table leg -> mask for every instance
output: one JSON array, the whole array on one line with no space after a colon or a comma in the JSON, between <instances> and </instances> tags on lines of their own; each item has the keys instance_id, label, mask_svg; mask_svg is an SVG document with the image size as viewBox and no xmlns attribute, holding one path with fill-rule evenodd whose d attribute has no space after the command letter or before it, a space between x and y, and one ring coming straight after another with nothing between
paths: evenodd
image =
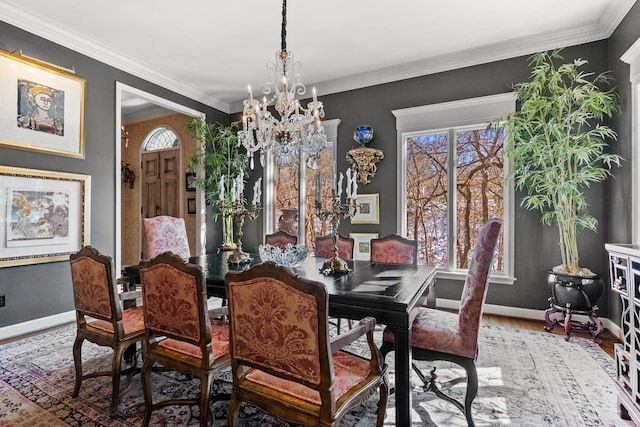
<instances>
[{"instance_id":1,"label":"table leg","mask_svg":"<svg viewBox=\"0 0 640 427\"><path fill-rule=\"evenodd\" d=\"M409 341L409 329L395 329L395 391L396 423L397 426L411 426L411 410L412 406L411 385L410 376L411 378L411 349Z\"/></svg>"}]
</instances>

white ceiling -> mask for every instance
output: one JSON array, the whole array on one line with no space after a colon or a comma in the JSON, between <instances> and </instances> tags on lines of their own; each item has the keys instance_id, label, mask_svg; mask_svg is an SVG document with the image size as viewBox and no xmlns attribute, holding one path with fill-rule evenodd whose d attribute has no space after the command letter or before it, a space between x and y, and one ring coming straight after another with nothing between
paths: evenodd
<instances>
[{"instance_id":1,"label":"white ceiling","mask_svg":"<svg viewBox=\"0 0 640 427\"><path fill-rule=\"evenodd\" d=\"M608 38L636 0L449 0L445 1L397 0L388 2L365 0L289 0L287 7L287 47L302 65L300 72L307 87L316 86L319 96L421 75L523 55L554 48ZM266 65L280 48L281 0L254 0L218 2L209 0L116 0L99 2L70 0L3 0L0 4L0 20L16 26L226 112L240 111L248 83L257 93L268 77ZM54 63L56 58L40 58ZM75 64L57 64L71 68Z\"/></svg>"}]
</instances>

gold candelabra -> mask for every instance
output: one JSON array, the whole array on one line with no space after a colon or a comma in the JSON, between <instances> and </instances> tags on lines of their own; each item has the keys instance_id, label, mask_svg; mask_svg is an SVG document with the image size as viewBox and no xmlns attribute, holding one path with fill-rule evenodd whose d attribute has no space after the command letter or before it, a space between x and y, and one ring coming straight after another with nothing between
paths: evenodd
<instances>
[{"instance_id":1,"label":"gold candelabra","mask_svg":"<svg viewBox=\"0 0 640 427\"><path fill-rule=\"evenodd\" d=\"M234 264L242 264L250 261L250 255L242 250L242 240L243 232L242 230L245 218L254 219L258 216L259 211L261 208L261 204L254 200L248 210L245 205L245 201L241 192L239 199L234 201L218 201L217 206L223 217L232 217L235 225L234 235L236 242L236 246L234 250L228 257L228 262Z\"/></svg>"},{"instance_id":2,"label":"gold candelabra","mask_svg":"<svg viewBox=\"0 0 640 427\"><path fill-rule=\"evenodd\" d=\"M357 204L356 199L347 194L345 203L342 203L340 195L336 195L334 191L330 208L327 210L323 210L320 200L316 200L315 205L316 215L321 219L331 221L332 227L332 240L333 242L332 257L326 260L321 268L321 272L325 274L344 274L351 271L345 261L339 257L338 240L339 236L338 229L341 220L348 217L353 217L356 212Z\"/></svg>"}]
</instances>

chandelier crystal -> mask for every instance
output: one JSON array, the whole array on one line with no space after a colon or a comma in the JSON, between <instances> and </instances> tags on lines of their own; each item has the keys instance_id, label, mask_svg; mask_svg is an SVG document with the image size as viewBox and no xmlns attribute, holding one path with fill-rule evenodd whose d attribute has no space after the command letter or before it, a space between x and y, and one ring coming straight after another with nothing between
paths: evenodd
<instances>
[{"instance_id":1,"label":"chandelier crystal","mask_svg":"<svg viewBox=\"0 0 640 427\"><path fill-rule=\"evenodd\" d=\"M299 73L300 63L294 61L293 53L286 50L286 0L283 0L282 15L281 50L277 52L275 62L266 64L271 76L263 86L263 96L262 101L253 98L252 87L248 86L249 99L243 100L242 130L238 132L239 143L245 148L250 158L250 168L254 168L254 153L260 150L260 160L263 167L265 153L270 151L279 165L288 164L302 152L307 156L307 164L315 170L321 152L328 144L321 120L325 115L323 105L317 98L315 87L313 89L313 99L305 109L295 97L306 94L306 88ZM276 119L268 109L271 104L281 119Z\"/></svg>"}]
</instances>

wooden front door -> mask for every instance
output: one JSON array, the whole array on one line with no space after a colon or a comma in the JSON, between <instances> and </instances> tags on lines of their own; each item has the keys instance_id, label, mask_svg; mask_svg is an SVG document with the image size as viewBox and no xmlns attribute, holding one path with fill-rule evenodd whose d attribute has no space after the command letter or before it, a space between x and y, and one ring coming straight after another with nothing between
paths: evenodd
<instances>
[{"instance_id":1,"label":"wooden front door","mask_svg":"<svg viewBox=\"0 0 640 427\"><path fill-rule=\"evenodd\" d=\"M179 178L180 174L180 149L165 150L146 152L142 154L142 169L143 177L142 200L142 218L164 215L180 217L180 208L179 204L180 196Z\"/></svg>"}]
</instances>

